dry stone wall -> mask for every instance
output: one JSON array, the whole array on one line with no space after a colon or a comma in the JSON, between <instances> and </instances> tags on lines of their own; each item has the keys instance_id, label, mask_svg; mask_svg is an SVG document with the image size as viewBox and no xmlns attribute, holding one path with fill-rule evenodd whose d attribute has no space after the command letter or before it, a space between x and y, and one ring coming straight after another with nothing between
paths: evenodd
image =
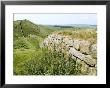
<instances>
[{"instance_id":1,"label":"dry stone wall","mask_svg":"<svg viewBox=\"0 0 110 88\"><path fill-rule=\"evenodd\" d=\"M71 58L77 60L77 64L78 63L82 64L82 69L81 67L82 73L82 74L91 75L96 75L97 71L96 73L97 62L96 64L97 60L97 44L91 44L89 41L85 40L72 39L71 37L57 34L52 34L50 35L43 41L42 46L47 46L49 50L53 51L53 47L57 52L62 51L60 52L64 53L66 60L68 60L68 57L71 56Z\"/></svg>"}]
</instances>

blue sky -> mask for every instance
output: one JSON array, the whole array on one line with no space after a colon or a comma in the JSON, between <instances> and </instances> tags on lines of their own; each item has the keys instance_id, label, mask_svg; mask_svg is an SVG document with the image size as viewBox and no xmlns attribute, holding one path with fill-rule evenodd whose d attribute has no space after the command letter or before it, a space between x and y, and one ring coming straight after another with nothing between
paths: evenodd
<instances>
[{"instance_id":1,"label":"blue sky","mask_svg":"<svg viewBox=\"0 0 110 88\"><path fill-rule=\"evenodd\" d=\"M17 20L21 20L26 19L31 21L37 24L52 25L57 25L72 24L84 24L97 25L97 14L76 14L72 13L74 14L14 14L14 21Z\"/></svg>"}]
</instances>

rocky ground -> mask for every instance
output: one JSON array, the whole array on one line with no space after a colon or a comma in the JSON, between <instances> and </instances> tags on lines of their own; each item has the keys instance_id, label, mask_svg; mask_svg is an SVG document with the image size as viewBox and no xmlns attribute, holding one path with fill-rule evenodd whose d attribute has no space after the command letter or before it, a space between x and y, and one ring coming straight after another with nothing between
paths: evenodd
<instances>
[{"instance_id":1,"label":"rocky ground","mask_svg":"<svg viewBox=\"0 0 110 88\"><path fill-rule=\"evenodd\" d=\"M78 39L74 39L68 36L62 35L56 34L58 33L54 33L50 35L43 41L42 46L43 48L44 46L49 47L47 48L51 51L57 50L55 51L64 53L64 57L65 57L67 61L70 56L71 58L76 60L78 64L79 62L82 65L81 70L82 74L87 75L96 75L97 73L97 44L91 44L89 41L85 40Z\"/></svg>"}]
</instances>

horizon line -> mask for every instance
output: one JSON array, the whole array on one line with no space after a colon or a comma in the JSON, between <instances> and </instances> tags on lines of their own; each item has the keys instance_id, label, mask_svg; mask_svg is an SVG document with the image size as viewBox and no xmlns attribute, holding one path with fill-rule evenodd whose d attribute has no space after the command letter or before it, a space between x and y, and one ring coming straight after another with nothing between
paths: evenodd
<instances>
[{"instance_id":1,"label":"horizon line","mask_svg":"<svg viewBox=\"0 0 110 88\"><path fill-rule=\"evenodd\" d=\"M68 26L73 25L98 25L96 24L80 24L82 23L78 24L77 23L75 24L41 24L33 22L27 19L24 19L20 20L12 20L14 21L18 21L27 20L35 24L42 25L70 25Z\"/></svg>"}]
</instances>

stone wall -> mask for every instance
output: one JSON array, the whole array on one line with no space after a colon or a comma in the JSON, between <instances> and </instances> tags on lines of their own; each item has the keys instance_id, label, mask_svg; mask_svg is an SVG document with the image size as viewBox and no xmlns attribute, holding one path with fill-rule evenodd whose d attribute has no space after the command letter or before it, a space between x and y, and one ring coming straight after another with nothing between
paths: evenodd
<instances>
[{"instance_id":1,"label":"stone wall","mask_svg":"<svg viewBox=\"0 0 110 88\"><path fill-rule=\"evenodd\" d=\"M96 75L97 71L96 73L97 69L96 68L97 62L96 64L97 60L97 44L91 44L89 41L85 40L72 39L71 37L62 35L55 34L51 34L53 35L50 35L44 40L42 44L43 46L47 46L49 50L53 51L53 47L57 52L62 51L60 52L64 53L64 57L65 57L67 61L68 59L68 57L71 56L71 58L77 60L77 64L78 63L82 64L82 69L81 67L82 74L89 75Z\"/></svg>"}]
</instances>

